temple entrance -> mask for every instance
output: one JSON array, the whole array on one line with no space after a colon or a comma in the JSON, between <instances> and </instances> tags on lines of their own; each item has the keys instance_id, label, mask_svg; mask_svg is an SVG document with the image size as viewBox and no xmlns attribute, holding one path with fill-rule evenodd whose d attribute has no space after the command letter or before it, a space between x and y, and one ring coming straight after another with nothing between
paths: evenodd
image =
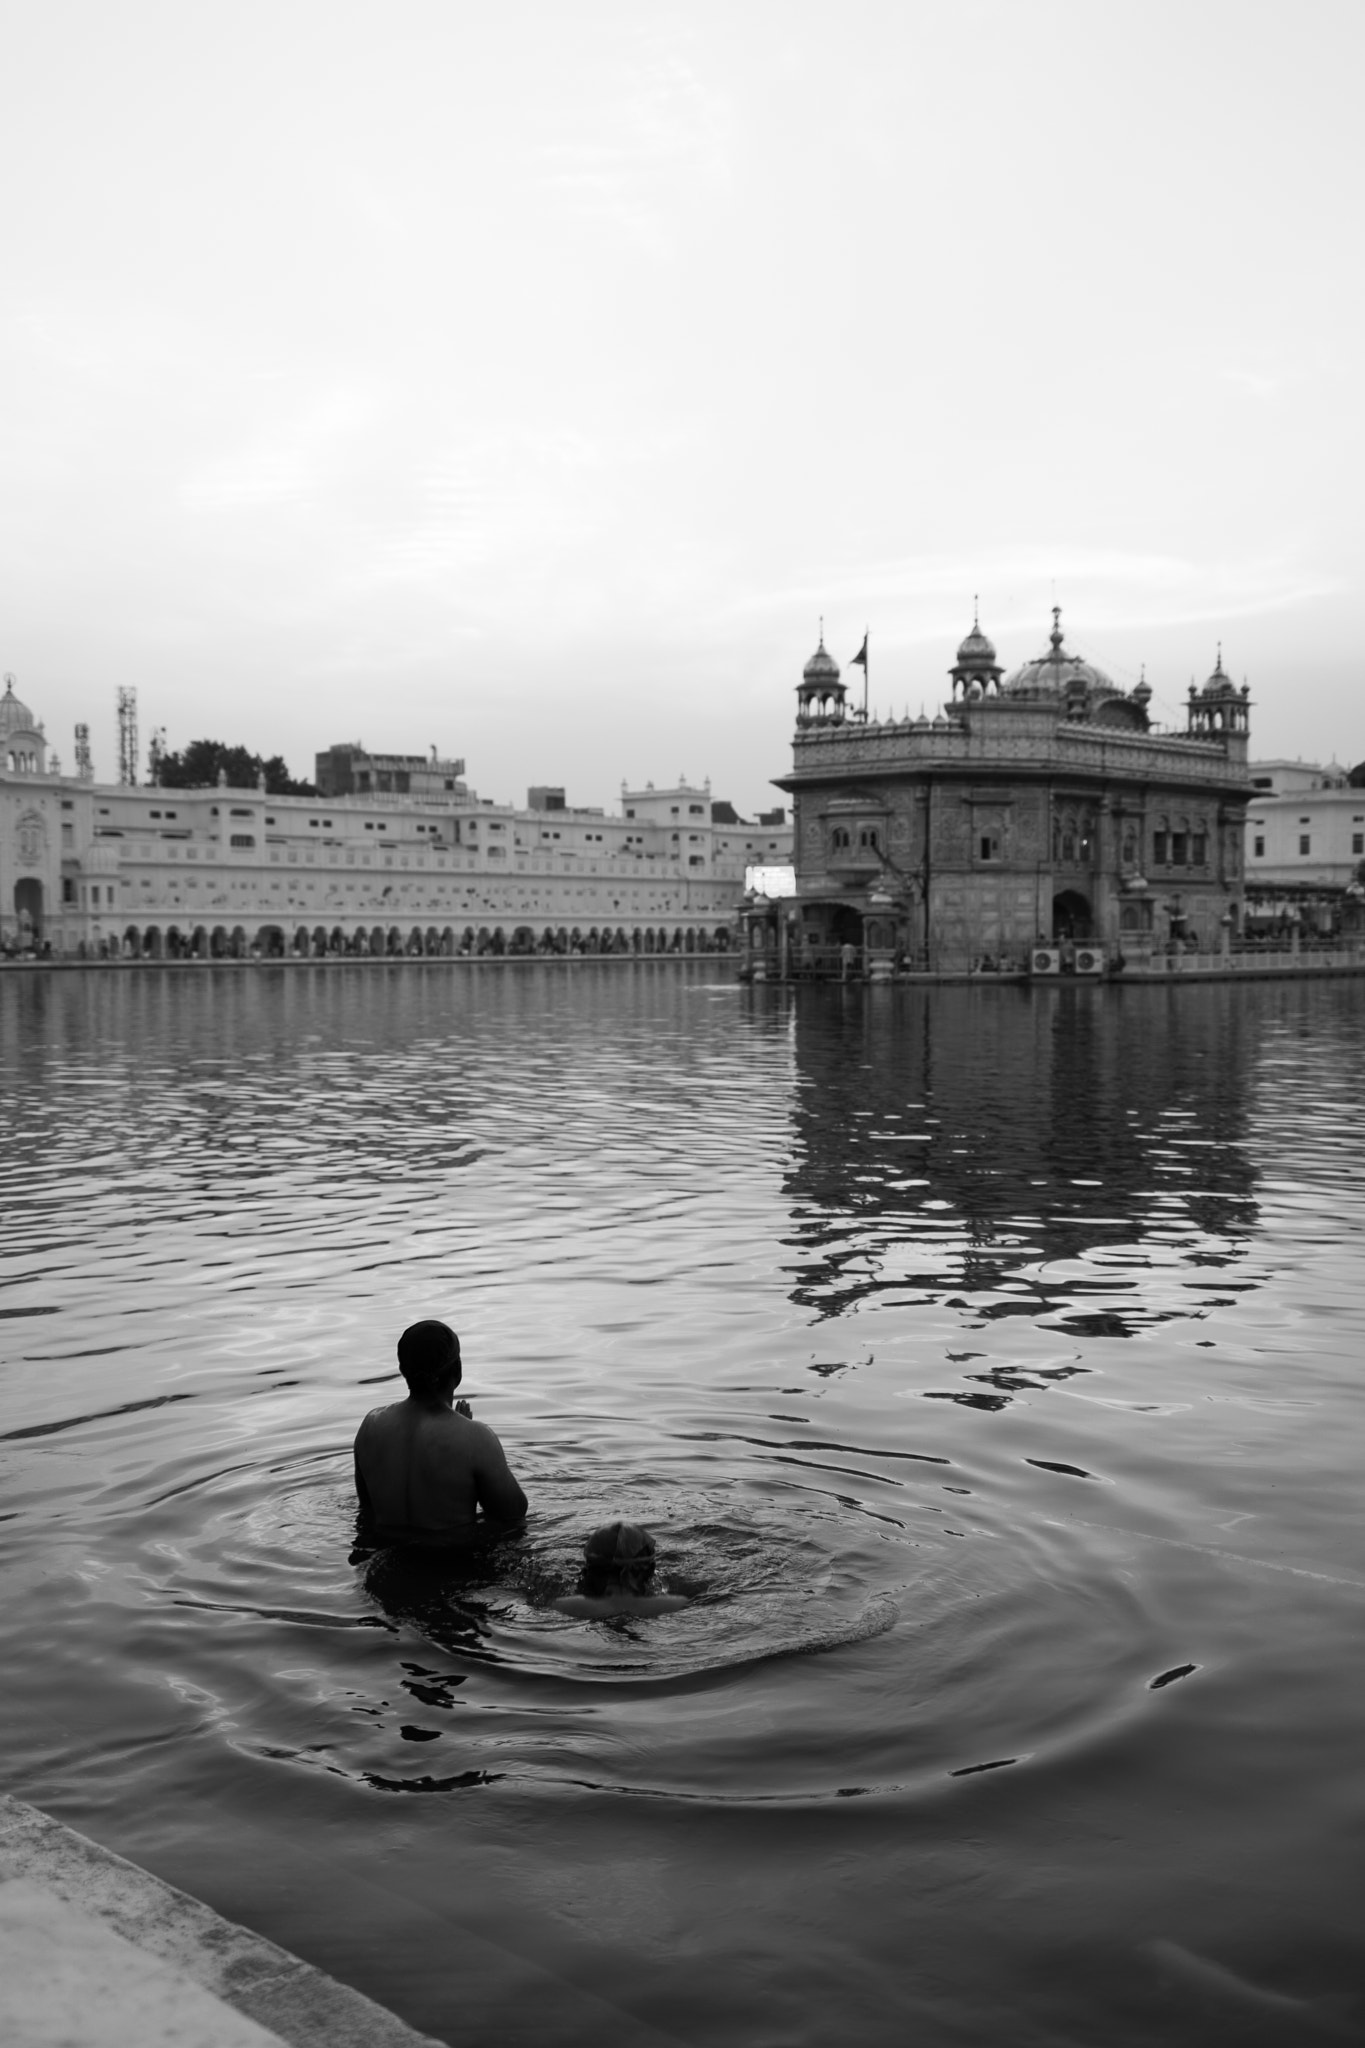
<instances>
[{"instance_id":1,"label":"temple entrance","mask_svg":"<svg viewBox=\"0 0 1365 2048\"><path fill-rule=\"evenodd\" d=\"M828 926L829 942L837 946L852 944L861 948L864 941L864 920L861 912L845 904L838 904L831 907Z\"/></svg>"},{"instance_id":2,"label":"temple entrance","mask_svg":"<svg viewBox=\"0 0 1365 2048\"><path fill-rule=\"evenodd\" d=\"M15 913L19 925L21 942L37 942L41 937L43 902L43 889L41 881L33 877L25 877L15 883L14 896Z\"/></svg>"},{"instance_id":3,"label":"temple entrance","mask_svg":"<svg viewBox=\"0 0 1365 2048\"><path fill-rule=\"evenodd\" d=\"M1092 914L1089 899L1077 890L1066 890L1054 896L1052 910L1052 941L1055 946L1067 941L1078 943L1092 938Z\"/></svg>"}]
</instances>

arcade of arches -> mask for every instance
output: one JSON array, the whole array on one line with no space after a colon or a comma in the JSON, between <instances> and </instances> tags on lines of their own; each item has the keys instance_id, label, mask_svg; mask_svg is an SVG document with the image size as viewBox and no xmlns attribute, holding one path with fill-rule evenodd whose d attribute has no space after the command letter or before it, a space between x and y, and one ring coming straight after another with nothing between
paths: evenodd
<instances>
[{"instance_id":1,"label":"arcade of arches","mask_svg":"<svg viewBox=\"0 0 1365 2048\"><path fill-rule=\"evenodd\" d=\"M94 951L126 958L175 959L397 957L499 957L708 955L729 952L734 935L727 924L701 929L659 925L642 928L495 926L374 925L346 932L341 926L253 924L249 928L241 924L129 924Z\"/></svg>"}]
</instances>

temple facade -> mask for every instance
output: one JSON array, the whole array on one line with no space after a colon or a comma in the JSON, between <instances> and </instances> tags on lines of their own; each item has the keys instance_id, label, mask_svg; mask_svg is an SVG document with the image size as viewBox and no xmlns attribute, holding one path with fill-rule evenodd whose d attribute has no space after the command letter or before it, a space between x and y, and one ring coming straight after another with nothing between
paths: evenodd
<instances>
[{"instance_id":1,"label":"temple facade","mask_svg":"<svg viewBox=\"0 0 1365 2048\"><path fill-rule=\"evenodd\" d=\"M749 869L790 857L790 828L781 812L747 824L705 784L623 789L620 814L568 806L561 791L534 790L525 808L482 801L463 784L460 762L370 754L357 744L322 756L349 787L320 797L274 796L263 788L115 786L58 773L40 725L9 686L0 700L0 949L70 957L269 957L340 954L669 953L728 950Z\"/></svg>"},{"instance_id":2,"label":"temple facade","mask_svg":"<svg viewBox=\"0 0 1365 2048\"><path fill-rule=\"evenodd\" d=\"M988 966L1039 971L1080 960L1086 971L1101 971L1175 945L1214 951L1242 917L1244 828L1248 798L1249 700L1218 664L1202 688L1191 686L1184 730L1170 733L1151 724L1146 679L1127 692L1065 644L1057 609L1047 649L1007 675L976 621L949 671L950 693L935 718L869 720L849 705L839 669L821 643L798 685L792 769L777 782L793 800L796 898L768 911L777 972L817 972L854 946L873 973L903 966L950 973Z\"/></svg>"}]
</instances>

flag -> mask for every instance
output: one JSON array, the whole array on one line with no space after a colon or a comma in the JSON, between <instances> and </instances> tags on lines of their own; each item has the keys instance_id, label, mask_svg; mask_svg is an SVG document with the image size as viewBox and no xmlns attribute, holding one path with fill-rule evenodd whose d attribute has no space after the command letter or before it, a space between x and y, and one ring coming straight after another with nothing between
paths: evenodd
<instances>
[{"instance_id":1,"label":"flag","mask_svg":"<svg viewBox=\"0 0 1365 2048\"><path fill-rule=\"evenodd\" d=\"M868 661L868 636L865 632L864 640L860 650L852 659L850 666L861 665L866 672Z\"/></svg>"}]
</instances>

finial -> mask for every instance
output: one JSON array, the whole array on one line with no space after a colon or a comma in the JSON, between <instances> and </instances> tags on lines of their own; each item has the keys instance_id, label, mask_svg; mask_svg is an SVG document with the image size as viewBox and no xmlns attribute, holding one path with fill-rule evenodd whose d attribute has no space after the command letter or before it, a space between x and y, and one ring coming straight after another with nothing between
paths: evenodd
<instances>
[{"instance_id":1,"label":"finial","mask_svg":"<svg viewBox=\"0 0 1365 2048\"><path fill-rule=\"evenodd\" d=\"M1216 673L1222 673L1222 654L1221 639L1217 644L1217 650Z\"/></svg>"},{"instance_id":2,"label":"finial","mask_svg":"<svg viewBox=\"0 0 1365 2048\"><path fill-rule=\"evenodd\" d=\"M1055 604L1052 608L1053 626L1050 641L1054 650L1060 649L1063 637L1060 626L1061 607Z\"/></svg>"},{"instance_id":3,"label":"finial","mask_svg":"<svg viewBox=\"0 0 1365 2048\"><path fill-rule=\"evenodd\" d=\"M973 602L974 606L974 611L973 632L979 631L979 594L974 594Z\"/></svg>"},{"instance_id":4,"label":"finial","mask_svg":"<svg viewBox=\"0 0 1365 2048\"><path fill-rule=\"evenodd\" d=\"M821 615L819 622L819 645L822 650L824 645L823 628L823 615Z\"/></svg>"}]
</instances>

